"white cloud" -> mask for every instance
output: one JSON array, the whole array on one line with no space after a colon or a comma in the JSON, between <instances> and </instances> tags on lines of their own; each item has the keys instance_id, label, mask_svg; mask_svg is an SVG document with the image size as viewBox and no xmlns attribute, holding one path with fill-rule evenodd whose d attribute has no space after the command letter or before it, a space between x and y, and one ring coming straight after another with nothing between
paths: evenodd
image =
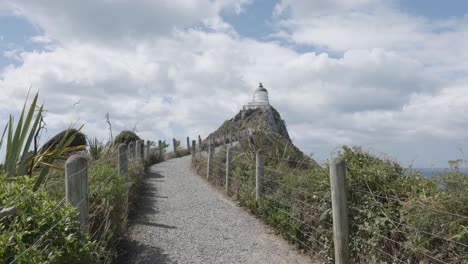
<instances>
[{"instance_id":1,"label":"white cloud","mask_svg":"<svg viewBox=\"0 0 468 264\"><path fill-rule=\"evenodd\" d=\"M443 26L455 30L433 33L433 29L441 29L442 23L403 14L394 6L387 6L378 1L356 0L351 6L349 1L283 1L275 8L286 35L293 42L322 46L333 52L339 51L341 56L331 56L326 53L300 53L275 42L263 42L242 37L218 15L221 11L240 12L247 1L204 1L194 6L191 1L82 1L67 5L61 2L6 1L7 6L41 27L47 35L35 39L57 42L50 50L15 53L24 64L5 68L0 74L0 111L4 113L19 108L30 85L39 91L48 111L47 121L50 133L63 129L75 121L86 123L85 133L102 139L107 137L106 113L110 113L115 130L130 129L137 124L138 132L150 139L206 135L227 119L232 117L250 98L253 89L260 80L269 89L272 102L286 120L292 137L305 152L316 152L322 160L339 144L373 146L396 153L413 145L415 150L428 144L423 141L466 142L468 124L462 116L468 112L466 80L447 77L464 70L466 52L460 48L465 40L456 35L466 27L464 20L445 21ZM429 54L445 43L456 40L454 48L442 50L438 55ZM410 159L415 155L404 152L401 157ZM280 17L283 12L289 12L288 18ZM374 21L379 14L382 21ZM434 143L434 151L441 146ZM381 10L391 11L387 16ZM434 41L425 46L424 41Z\"/></svg>"},{"instance_id":2,"label":"white cloud","mask_svg":"<svg viewBox=\"0 0 468 264\"><path fill-rule=\"evenodd\" d=\"M278 27L284 31L279 35L295 43L319 47L336 52L343 52L354 49L370 49L379 48L392 51L397 51L399 54L421 60L425 64L434 68L439 74L454 70L465 71L467 67L466 60L468 53L465 48L468 44L468 16L463 18L431 19L402 12L394 1L373 1L367 0L345 1L307 1L283 0L276 7L276 12L281 15L278 20Z\"/></svg>"},{"instance_id":3,"label":"white cloud","mask_svg":"<svg viewBox=\"0 0 468 264\"><path fill-rule=\"evenodd\" d=\"M243 4L249 2L245 0L202 0L198 1L184 0L173 1L169 0L154 1L150 0L83 0L79 1L69 0L3 0L4 4L18 15L23 16L43 29L46 35L65 44L72 42L92 42L114 46L132 44L144 38L167 34L177 28L189 27L206 19L211 20L215 19L222 10L231 10L235 12L241 12Z\"/></svg>"}]
</instances>

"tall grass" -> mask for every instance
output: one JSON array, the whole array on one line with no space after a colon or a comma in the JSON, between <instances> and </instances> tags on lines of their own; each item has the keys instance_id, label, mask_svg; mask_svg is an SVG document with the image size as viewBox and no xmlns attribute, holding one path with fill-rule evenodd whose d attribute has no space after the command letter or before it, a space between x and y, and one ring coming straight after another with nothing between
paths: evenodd
<instances>
[{"instance_id":1,"label":"tall grass","mask_svg":"<svg viewBox=\"0 0 468 264\"><path fill-rule=\"evenodd\" d=\"M455 169L431 179L424 178L417 171L408 170L391 160L374 156L359 148L351 148L344 146L338 154L348 165L347 191L351 238L351 252L354 263L393 263L400 260L406 263L434 263L434 258L449 263L463 263L468 257L466 247L468 240L468 176ZM232 173L231 187L228 193L242 206L246 207L290 241L327 261L334 260L331 200L328 165L320 166L298 152L285 150L287 145L268 135L258 134L251 140L242 140L239 148L233 150ZM261 202L255 201L255 150L260 148L265 150L265 197ZM225 150L220 150L214 157L210 182L224 189L225 166ZM204 178L206 175L206 157L196 157L193 162L193 166Z\"/></svg>"}]
</instances>

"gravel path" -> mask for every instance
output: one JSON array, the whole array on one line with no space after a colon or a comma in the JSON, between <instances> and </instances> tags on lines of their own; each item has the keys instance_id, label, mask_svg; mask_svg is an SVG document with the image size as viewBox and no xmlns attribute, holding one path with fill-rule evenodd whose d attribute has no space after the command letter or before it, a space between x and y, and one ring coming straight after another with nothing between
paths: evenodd
<instances>
[{"instance_id":1,"label":"gravel path","mask_svg":"<svg viewBox=\"0 0 468 264\"><path fill-rule=\"evenodd\" d=\"M115 263L202 263L206 264L215 263L266 263L270 264L283 263L309 263L313 261L308 257L300 254L281 238L273 234L271 230L245 211L237 206L190 169L191 156L165 161L150 168L138 205L136 216L131 219L128 237L121 244L121 248L125 253L117 259Z\"/></svg>"}]
</instances>

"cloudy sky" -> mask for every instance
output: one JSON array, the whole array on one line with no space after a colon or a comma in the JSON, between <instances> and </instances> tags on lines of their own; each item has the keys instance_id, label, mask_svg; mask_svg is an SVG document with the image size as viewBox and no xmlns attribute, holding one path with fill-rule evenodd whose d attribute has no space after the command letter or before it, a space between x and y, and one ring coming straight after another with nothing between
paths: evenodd
<instances>
[{"instance_id":1,"label":"cloudy sky","mask_svg":"<svg viewBox=\"0 0 468 264\"><path fill-rule=\"evenodd\" d=\"M73 122L84 123L86 135L103 139L108 137L105 114L109 112L115 131L135 128L146 139L167 139L208 134L234 115L250 100L252 91L261 80L270 92L271 103L281 112L296 145L320 161L326 160L337 147L343 144L362 146L377 154L384 153L406 165L413 164L418 167L444 166L448 159L463 158L463 151L468 152L468 3L463 0L277 0L11 0L0 0L0 123L5 123L9 113L14 113L20 108L29 87L39 92L47 112L48 135L68 127Z\"/></svg>"}]
</instances>

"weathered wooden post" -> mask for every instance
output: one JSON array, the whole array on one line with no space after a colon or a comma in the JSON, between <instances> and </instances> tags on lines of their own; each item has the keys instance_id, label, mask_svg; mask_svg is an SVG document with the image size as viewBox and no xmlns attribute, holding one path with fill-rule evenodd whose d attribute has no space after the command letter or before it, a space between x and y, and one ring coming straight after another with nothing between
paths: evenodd
<instances>
[{"instance_id":1,"label":"weathered wooden post","mask_svg":"<svg viewBox=\"0 0 468 264\"><path fill-rule=\"evenodd\" d=\"M128 174L128 154L127 145L125 144L120 144L118 147L118 167L119 175L123 176L127 174ZM128 183L128 178L126 178L127 180Z\"/></svg>"},{"instance_id":2,"label":"weathered wooden post","mask_svg":"<svg viewBox=\"0 0 468 264\"><path fill-rule=\"evenodd\" d=\"M65 191L66 201L76 208L79 214L77 218L81 225L80 226L83 231L88 232L89 230L89 226L88 222L89 220L88 197L88 172L87 168L88 164L87 160L84 156L78 155L71 155L67 160L65 164Z\"/></svg>"},{"instance_id":3,"label":"weathered wooden post","mask_svg":"<svg viewBox=\"0 0 468 264\"><path fill-rule=\"evenodd\" d=\"M148 162L150 158L150 150L151 152L150 146L151 142L148 140L147 139L146 144L145 158Z\"/></svg>"},{"instance_id":4,"label":"weathered wooden post","mask_svg":"<svg viewBox=\"0 0 468 264\"><path fill-rule=\"evenodd\" d=\"M258 201L262 199L263 195L263 188L264 168L264 158L263 151L259 149L256 153L256 200Z\"/></svg>"},{"instance_id":5,"label":"weathered wooden post","mask_svg":"<svg viewBox=\"0 0 468 264\"><path fill-rule=\"evenodd\" d=\"M130 142L128 148L128 154L129 160L133 160L134 159L135 151L135 142Z\"/></svg>"},{"instance_id":6,"label":"weathered wooden post","mask_svg":"<svg viewBox=\"0 0 468 264\"><path fill-rule=\"evenodd\" d=\"M195 157L196 153L196 140L192 140L192 148L191 150L192 158Z\"/></svg>"},{"instance_id":7,"label":"weathered wooden post","mask_svg":"<svg viewBox=\"0 0 468 264\"><path fill-rule=\"evenodd\" d=\"M187 137L187 149L190 153L190 139L191 138Z\"/></svg>"},{"instance_id":8,"label":"weathered wooden post","mask_svg":"<svg viewBox=\"0 0 468 264\"><path fill-rule=\"evenodd\" d=\"M333 222L334 238L335 260L335 264L346 264L350 263L349 240L349 228L347 207L346 186L346 163L340 158L335 158L330 165L330 175L332 206Z\"/></svg>"},{"instance_id":9,"label":"weathered wooden post","mask_svg":"<svg viewBox=\"0 0 468 264\"><path fill-rule=\"evenodd\" d=\"M198 147L199 155L201 155L202 149L202 140L200 135L198 135Z\"/></svg>"},{"instance_id":10,"label":"weathered wooden post","mask_svg":"<svg viewBox=\"0 0 468 264\"><path fill-rule=\"evenodd\" d=\"M177 157L178 156L177 153L176 139L174 137L173 139L173 147L174 157Z\"/></svg>"},{"instance_id":11,"label":"weathered wooden post","mask_svg":"<svg viewBox=\"0 0 468 264\"><path fill-rule=\"evenodd\" d=\"M135 154L135 159L139 161L140 159L141 161L141 151L142 147L141 144L141 140L137 140L135 144L135 151L134 156Z\"/></svg>"},{"instance_id":12,"label":"weathered wooden post","mask_svg":"<svg viewBox=\"0 0 468 264\"><path fill-rule=\"evenodd\" d=\"M228 147L226 153L226 172L225 187L226 193L228 193L230 188L230 179L231 165L232 151L232 147Z\"/></svg>"},{"instance_id":13,"label":"weathered wooden post","mask_svg":"<svg viewBox=\"0 0 468 264\"><path fill-rule=\"evenodd\" d=\"M162 157L162 143L160 139L158 142L158 150L159 160L161 160L161 161L165 159Z\"/></svg>"},{"instance_id":14,"label":"weathered wooden post","mask_svg":"<svg viewBox=\"0 0 468 264\"><path fill-rule=\"evenodd\" d=\"M127 194L128 195L129 188L128 171L128 154L127 145L125 144L120 144L118 147L118 171L120 176L125 177L126 186Z\"/></svg>"},{"instance_id":15,"label":"weathered wooden post","mask_svg":"<svg viewBox=\"0 0 468 264\"><path fill-rule=\"evenodd\" d=\"M144 161L145 156L144 151L145 153L145 140L141 139L141 143L140 154L139 152L140 156L140 160L143 161Z\"/></svg>"},{"instance_id":16,"label":"weathered wooden post","mask_svg":"<svg viewBox=\"0 0 468 264\"><path fill-rule=\"evenodd\" d=\"M209 144L208 149L208 153L207 170L207 179L209 179L210 175L210 170L211 164L213 157L213 148L211 144Z\"/></svg>"}]
</instances>

